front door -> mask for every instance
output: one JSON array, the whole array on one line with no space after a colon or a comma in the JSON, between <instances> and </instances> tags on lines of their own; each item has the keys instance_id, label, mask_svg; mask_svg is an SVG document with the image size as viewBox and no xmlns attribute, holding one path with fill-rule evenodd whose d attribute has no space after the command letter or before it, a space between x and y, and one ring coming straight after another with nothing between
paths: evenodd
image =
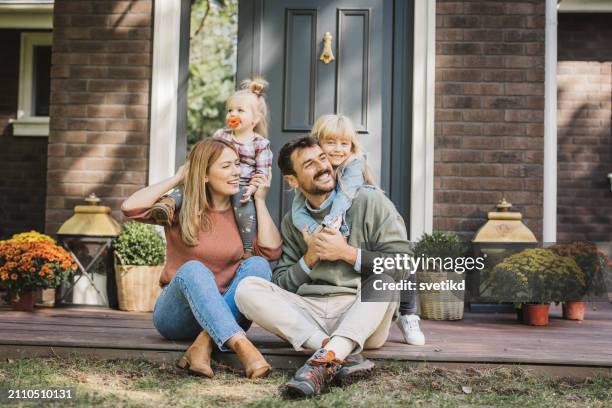
<instances>
[{"instance_id":1,"label":"front door","mask_svg":"<svg viewBox=\"0 0 612 408\"><path fill-rule=\"evenodd\" d=\"M291 139L309 132L315 120L322 114L340 113L350 117L356 125L364 152L375 177L384 190L388 188L390 167L390 125L391 97L393 18L393 0L241 0L239 4L238 81L260 72L271 84L266 94L270 109L269 137L276 157L282 145ZM281 179L278 168L275 164L269 203L271 213L277 223L291 206L292 193ZM335 59L327 63L321 60L326 32L331 34L331 50Z\"/></svg>"}]
</instances>

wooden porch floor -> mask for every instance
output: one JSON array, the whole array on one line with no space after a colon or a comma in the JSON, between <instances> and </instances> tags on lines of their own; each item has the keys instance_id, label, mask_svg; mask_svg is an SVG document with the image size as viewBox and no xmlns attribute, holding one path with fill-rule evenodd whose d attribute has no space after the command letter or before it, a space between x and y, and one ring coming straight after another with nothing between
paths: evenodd
<instances>
[{"instance_id":1,"label":"wooden porch floor","mask_svg":"<svg viewBox=\"0 0 612 408\"><path fill-rule=\"evenodd\" d=\"M409 346L403 343L399 330L393 325L389 339L383 348L364 352L368 358L403 360L414 363L426 362L437 365L458 366L477 364L519 364L558 372L577 371L590 372L597 371L612 374L612 306L609 302L588 305L586 320L582 322L561 320L561 309L552 307L549 327L531 327L517 323L513 314L500 314L466 313L464 320L455 322L422 320L421 325L427 339L427 345L422 347ZM27 356L78 354L93 355L103 358L140 357L160 361L175 361L189 344L164 340L153 327L150 314L121 312L115 310L92 308L38 308L34 313L27 313L0 309L0 356L4 358L16 358ZM280 339L255 325L247 334L277 368L290 368L300 366L306 358L306 353L296 352ZM228 353L216 353L217 360L234 365L236 357Z\"/></svg>"}]
</instances>

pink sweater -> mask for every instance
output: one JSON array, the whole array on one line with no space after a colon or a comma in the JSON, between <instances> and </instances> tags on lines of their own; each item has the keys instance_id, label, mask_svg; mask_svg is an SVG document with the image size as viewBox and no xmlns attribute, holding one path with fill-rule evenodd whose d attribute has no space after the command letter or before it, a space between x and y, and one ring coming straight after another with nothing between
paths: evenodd
<instances>
[{"instance_id":1,"label":"pink sweater","mask_svg":"<svg viewBox=\"0 0 612 408\"><path fill-rule=\"evenodd\" d=\"M243 247L242 243L232 208L221 211L211 210L210 214L212 223L211 231L199 231L199 245L191 247L185 244L181 239L179 223L175 222L173 226L164 228L167 245L166 263L159 282L163 286L171 281L179 267L188 261L195 260L202 262L213 274L220 293L224 293L230 284L241 262L243 253ZM253 253L269 260L275 260L279 258L281 253L281 246L273 248L260 247L255 240L253 247ZM136 221L153 224L153 220L150 216L150 209L140 209L136 210L123 212L125 216Z\"/></svg>"}]
</instances>

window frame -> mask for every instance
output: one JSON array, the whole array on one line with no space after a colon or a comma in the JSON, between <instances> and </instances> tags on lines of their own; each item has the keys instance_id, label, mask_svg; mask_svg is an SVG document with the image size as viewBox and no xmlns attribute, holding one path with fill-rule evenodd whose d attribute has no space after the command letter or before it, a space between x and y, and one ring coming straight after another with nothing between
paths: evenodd
<instances>
[{"instance_id":1,"label":"window frame","mask_svg":"<svg viewBox=\"0 0 612 408\"><path fill-rule=\"evenodd\" d=\"M49 116L34 116L33 95L34 73L33 58L34 60L34 47L39 46L52 46L52 32L21 32L20 52L19 83L18 103L17 118L12 121L14 136L27 136L40 137L49 135Z\"/></svg>"}]
</instances>

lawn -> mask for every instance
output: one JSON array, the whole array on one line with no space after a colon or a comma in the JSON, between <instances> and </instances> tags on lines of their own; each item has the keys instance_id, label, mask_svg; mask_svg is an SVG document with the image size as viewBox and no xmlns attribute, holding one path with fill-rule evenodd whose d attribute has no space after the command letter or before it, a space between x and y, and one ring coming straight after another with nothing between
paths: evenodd
<instances>
[{"instance_id":1,"label":"lawn","mask_svg":"<svg viewBox=\"0 0 612 408\"><path fill-rule=\"evenodd\" d=\"M310 407L384 407L421 405L450 407L469 406L572 407L608 407L612 398L612 378L600 376L589 379L556 379L538 376L519 368L504 368L449 370L423 366L409 367L405 363L391 362L379 363L371 378L344 388L332 388L329 393L309 401L285 401L279 395L279 389L290 376L289 372L277 371L265 379L253 381L244 379L240 374L223 367L216 367L216 376L213 380L190 376L170 365L153 363L142 360L121 360L101 361L73 357L69 358L38 358L15 360L3 360L0 364L0 389L5 393L7 388L25 388L74 387L76 397L69 403L62 403L61 406L140 407L218 407L238 406L261 407L301 406ZM38 406L38 403L22 403L9 406Z\"/></svg>"}]
</instances>

